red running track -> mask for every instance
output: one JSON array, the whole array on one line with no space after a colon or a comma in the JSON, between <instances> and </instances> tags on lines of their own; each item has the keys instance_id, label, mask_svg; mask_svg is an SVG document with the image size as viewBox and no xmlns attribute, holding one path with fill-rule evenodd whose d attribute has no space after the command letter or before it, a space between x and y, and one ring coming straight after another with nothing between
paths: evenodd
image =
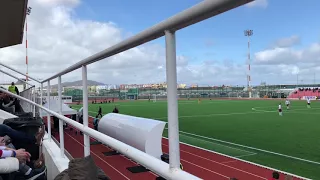
<instances>
[{"instance_id":1,"label":"red running track","mask_svg":"<svg viewBox=\"0 0 320 180\"><path fill-rule=\"evenodd\" d=\"M208 151L184 144L180 144L181 162L183 164L184 170L203 179L212 180L224 180L229 179L232 177L242 180L268 180L271 176L273 171L264 168L231 158L214 153L215 152ZM99 143L99 145L91 145L90 150L93 157L97 165L113 180L125 180L132 179L130 180L152 179L154 180L157 176L154 172L132 173L126 169L126 168L138 165L135 162L122 155L106 156L102 152L108 152L113 150L108 147ZM65 149L75 158L79 158L84 156L83 140L83 136L68 128L64 131L65 145ZM168 140L163 137L162 144L163 152L168 154ZM52 134L59 141L59 132ZM280 179L285 179L285 175L282 173ZM91 138L91 142L96 141Z\"/></svg>"}]
</instances>

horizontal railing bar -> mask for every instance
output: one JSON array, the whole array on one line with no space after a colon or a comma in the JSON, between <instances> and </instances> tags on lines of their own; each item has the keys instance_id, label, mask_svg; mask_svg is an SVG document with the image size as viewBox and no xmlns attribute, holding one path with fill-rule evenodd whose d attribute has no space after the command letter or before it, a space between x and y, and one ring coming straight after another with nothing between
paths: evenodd
<instances>
[{"instance_id":1,"label":"horizontal railing bar","mask_svg":"<svg viewBox=\"0 0 320 180\"><path fill-rule=\"evenodd\" d=\"M27 75L13 68L11 68L11 67L4 64L0 62L0 66L1 65L9 69L22 75L26 76ZM29 78L39 83L40 83L40 81L28 75L28 79Z\"/></svg>"},{"instance_id":2,"label":"horizontal railing bar","mask_svg":"<svg viewBox=\"0 0 320 180\"><path fill-rule=\"evenodd\" d=\"M232 9L253 1L254 0L205 0L190 8L185 10L180 13L145 30L136 35L102 51L84 59L47 79L43 80L42 83L53 79L75 70L81 67L81 66L90 64L103 59L117 54L140 45L163 36L165 30L177 31L178 30L199 22Z\"/></svg>"},{"instance_id":3,"label":"horizontal railing bar","mask_svg":"<svg viewBox=\"0 0 320 180\"><path fill-rule=\"evenodd\" d=\"M1 72L15 79L17 79L17 80L29 85L33 87L36 85L31 84L26 81L24 81L17 77L11 74L0 69L0 73Z\"/></svg>"},{"instance_id":4,"label":"horizontal railing bar","mask_svg":"<svg viewBox=\"0 0 320 180\"><path fill-rule=\"evenodd\" d=\"M137 149L124 143L106 135L95 130L89 127L86 127L79 123L73 120L44 107L36 103L18 95L12 93L4 89L0 88L0 92L1 91L21 100L25 101L42 109L48 113L60 119L76 128L80 130L84 133L105 144L111 147L121 153L134 160L148 169L161 176L167 179L182 180L198 180L201 179L180 169L170 169L168 164L156 158Z\"/></svg>"}]
</instances>

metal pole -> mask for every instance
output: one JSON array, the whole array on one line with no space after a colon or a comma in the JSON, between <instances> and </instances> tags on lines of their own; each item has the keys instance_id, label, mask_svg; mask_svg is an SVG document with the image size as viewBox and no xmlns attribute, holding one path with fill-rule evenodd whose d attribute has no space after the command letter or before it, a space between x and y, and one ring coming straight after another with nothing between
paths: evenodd
<instances>
[{"instance_id":1,"label":"metal pole","mask_svg":"<svg viewBox=\"0 0 320 180\"><path fill-rule=\"evenodd\" d=\"M244 33L246 37L247 35L248 39L248 73L247 78L248 84L249 98L253 97L252 96L251 87L251 74L250 76L251 72L250 74L251 69L250 64L251 64L250 49L250 36L254 35L253 34L253 30L245 30Z\"/></svg>"},{"instance_id":2,"label":"metal pole","mask_svg":"<svg viewBox=\"0 0 320 180\"><path fill-rule=\"evenodd\" d=\"M48 112L47 115L47 123L48 129L49 141L51 141L51 116ZM47 88L47 101L46 103L48 104L47 108L50 109L50 81L48 81Z\"/></svg>"},{"instance_id":3,"label":"metal pole","mask_svg":"<svg viewBox=\"0 0 320 180\"><path fill-rule=\"evenodd\" d=\"M40 105L43 106L43 99L42 101L43 97L43 83L40 83ZM39 110L40 112L40 109Z\"/></svg>"},{"instance_id":4,"label":"metal pole","mask_svg":"<svg viewBox=\"0 0 320 180\"><path fill-rule=\"evenodd\" d=\"M82 66L82 75L83 93L83 125L84 127L88 127L88 97L87 74L87 66L83 65L85 66ZM90 155L90 140L88 135L84 133L84 155L85 157Z\"/></svg>"},{"instance_id":5,"label":"metal pole","mask_svg":"<svg viewBox=\"0 0 320 180\"><path fill-rule=\"evenodd\" d=\"M166 46L166 68L167 90L168 112L168 124L169 146L169 157L170 168L180 168L180 160L179 137L179 130L178 113L177 90L177 80L176 57L176 49L175 32L170 31L166 30L165 32Z\"/></svg>"},{"instance_id":6,"label":"metal pole","mask_svg":"<svg viewBox=\"0 0 320 180\"><path fill-rule=\"evenodd\" d=\"M36 88L34 85L33 90L33 100L36 104ZM36 112L35 109L36 111L36 107L34 104L33 107L33 114L34 118L36 116Z\"/></svg>"},{"instance_id":7,"label":"metal pole","mask_svg":"<svg viewBox=\"0 0 320 180\"><path fill-rule=\"evenodd\" d=\"M60 143L60 147L61 157L64 157L64 135L63 126L63 122L60 118L59 120L59 127ZM61 80L61 76L59 76L58 79L58 96L59 110L59 114L63 115L62 112L62 97L61 93L62 95Z\"/></svg>"}]
</instances>

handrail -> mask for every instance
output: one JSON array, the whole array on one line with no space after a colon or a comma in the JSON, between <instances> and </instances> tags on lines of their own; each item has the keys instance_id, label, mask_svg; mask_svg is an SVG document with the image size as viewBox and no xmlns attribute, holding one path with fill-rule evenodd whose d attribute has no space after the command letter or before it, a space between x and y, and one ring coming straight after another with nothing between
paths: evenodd
<instances>
[{"instance_id":1,"label":"handrail","mask_svg":"<svg viewBox=\"0 0 320 180\"><path fill-rule=\"evenodd\" d=\"M34 85L22 80L19 78L11 74L0 69L0 73L1 72L13 78L17 79L17 80L27 84L33 87L36 85Z\"/></svg>"},{"instance_id":2,"label":"handrail","mask_svg":"<svg viewBox=\"0 0 320 180\"><path fill-rule=\"evenodd\" d=\"M91 56L84 59L60 72L40 82L43 83L75 70L83 66L83 65L87 65L122 52L140 45L163 36L165 35L165 30L173 31L173 32L186 27L227 11L245 4L255 0L204 0L196 5L179 13L178 14L147 29L134 36L127 39L113 46Z\"/></svg>"},{"instance_id":3,"label":"handrail","mask_svg":"<svg viewBox=\"0 0 320 180\"><path fill-rule=\"evenodd\" d=\"M0 62L0 65L5 67L13 71L22 75L26 76L27 75L13 68L11 68L11 67L4 64ZM40 83L40 81L28 75L28 79L29 78L39 83Z\"/></svg>"},{"instance_id":4,"label":"handrail","mask_svg":"<svg viewBox=\"0 0 320 180\"><path fill-rule=\"evenodd\" d=\"M92 128L83 125L73 120L44 107L36 103L18 95L12 93L6 90L0 88L0 92L1 91L21 100L25 101L41 109L65 122L78 129L82 131L82 132L111 147L142 165L159 175L167 179L182 180L198 180L201 179L184 171L180 169L170 169L168 164L137 149L122 142L108 136L92 129Z\"/></svg>"}]
</instances>

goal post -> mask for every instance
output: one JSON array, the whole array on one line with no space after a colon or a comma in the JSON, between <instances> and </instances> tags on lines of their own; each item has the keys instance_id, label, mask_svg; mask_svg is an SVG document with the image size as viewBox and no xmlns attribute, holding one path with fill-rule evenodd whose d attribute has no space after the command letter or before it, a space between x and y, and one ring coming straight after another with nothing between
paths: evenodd
<instances>
[{"instance_id":1,"label":"goal post","mask_svg":"<svg viewBox=\"0 0 320 180\"><path fill-rule=\"evenodd\" d=\"M157 100L157 95L155 94L153 94L153 102L156 102Z\"/></svg>"}]
</instances>

